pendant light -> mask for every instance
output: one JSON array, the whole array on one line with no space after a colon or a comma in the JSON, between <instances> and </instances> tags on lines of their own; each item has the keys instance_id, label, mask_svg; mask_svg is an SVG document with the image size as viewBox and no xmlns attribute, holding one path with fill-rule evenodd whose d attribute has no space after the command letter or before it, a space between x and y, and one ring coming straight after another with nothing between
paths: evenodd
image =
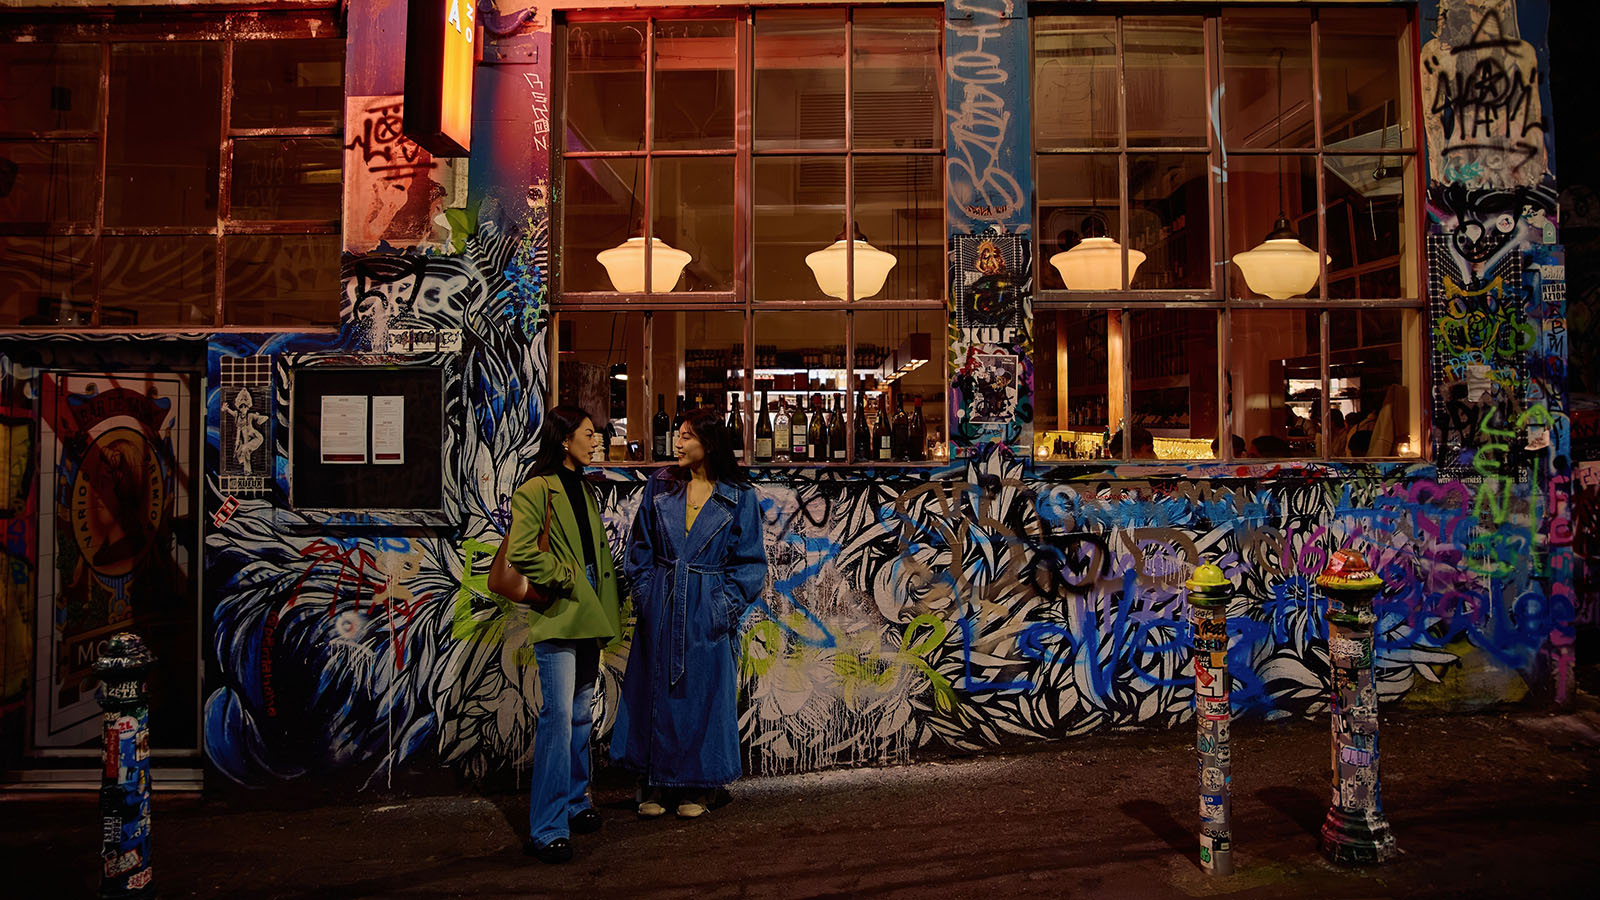
<instances>
[{"instance_id":1,"label":"pendant light","mask_svg":"<svg viewBox=\"0 0 1600 900\"><path fill-rule=\"evenodd\" d=\"M1104 235L1104 226L1095 215L1084 219L1082 227L1085 234L1098 230L1099 234L1085 237L1070 249L1053 255L1049 260L1059 273L1065 286L1070 290L1105 291L1122 289L1122 247L1117 241ZM1146 258L1146 254L1136 249L1128 249L1128 274L1130 283L1139 266Z\"/></svg>"},{"instance_id":2,"label":"pendant light","mask_svg":"<svg viewBox=\"0 0 1600 900\"><path fill-rule=\"evenodd\" d=\"M1278 52L1277 75L1277 103L1278 195L1280 211L1271 231L1260 245L1232 256L1233 261L1240 269L1247 286L1253 291L1273 299L1287 299L1303 295L1316 286L1322 261L1319 254L1304 245L1284 212L1282 137L1282 67L1284 52L1281 48Z\"/></svg>"},{"instance_id":3,"label":"pendant light","mask_svg":"<svg viewBox=\"0 0 1600 900\"><path fill-rule=\"evenodd\" d=\"M849 241L843 231L830 246L807 255L804 260L812 270L822 292L839 299L847 299L847 256L852 244L854 253L854 296L848 299L857 300L873 296L883 289L887 276L897 261L895 256L870 245L857 225L854 230L854 239Z\"/></svg>"},{"instance_id":4,"label":"pendant light","mask_svg":"<svg viewBox=\"0 0 1600 900\"><path fill-rule=\"evenodd\" d=\"M641 293L645 291L645 239L641 233L628 238L617 246L597 253L596 258L605 268L615 290L625 293ZM657 238L651 237L650 244L651 293L670 292L674 290L683 270L692 258L688 252L674 248Z\"/></svg>"},{"instance_id":5,"label":"pendant light","mask_svg":"<svg viewBox=\"0 0 1600 900\"><path fill-rule=\"evenodd\" d=\"M1080 226L1083 236L1077 244L1065 251L1051 255L1050 262L1057 270L1067 290L1108 291L1124 289L1122 266L1123 246L1106 234L1106 227L1097 212L1085 218ZM1127 283L1131 284L1138 267L1146 260L1146 253L1130 248L1127 253L1128 261ZM1090 156L1091 210L1098 208L1098 183ZM1094 106L1094 71L1090 71L1090 113L1092 121Z\"/></svg>"}]
</instances>

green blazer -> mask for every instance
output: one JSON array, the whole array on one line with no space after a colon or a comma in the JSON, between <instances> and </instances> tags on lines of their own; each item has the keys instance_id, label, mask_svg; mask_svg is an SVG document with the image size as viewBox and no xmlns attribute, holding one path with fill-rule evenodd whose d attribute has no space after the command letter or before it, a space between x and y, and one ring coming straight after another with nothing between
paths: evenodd
<instances>
[{"instance_id":1,"label":"green blazer","mask_svg":"<svg viewBox=\"0 0 1600 900\"><path fill-rule=\"evenodd\" d=\"M595 545L598 587L591 586L583 573L585 554L581 545L573 501L579 499L569 497L557 476L534 477L516 490L511 501L512 519L507 560L533 584L551 589L556 599L543 611L531 612L529 640L598 638L608 642L621 636L618 580L599 509L588 495L582 498ZM549 553L538 550L538 537L543 525L547 493L554 518L549 530Z\"/></svg>"}]
</instances>

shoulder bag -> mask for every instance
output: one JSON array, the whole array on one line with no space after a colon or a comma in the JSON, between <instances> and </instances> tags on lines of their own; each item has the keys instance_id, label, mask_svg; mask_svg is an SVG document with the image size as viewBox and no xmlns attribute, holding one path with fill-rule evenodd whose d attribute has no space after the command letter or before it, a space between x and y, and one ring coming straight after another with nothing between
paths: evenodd
<instances>
[{"instance_id":1,"label":"shoulder bag","mask_svg":"<svg viewBox=\"0 0 1600 900\"><path fill-rule=\"evenodd\" d=\"M511 529L508 530L491 564L487 585L491 591L515 603L527 605L537 610L543 610L553 602L554 596L545 588L532 584L524 575L509 564L508 553ZM548 486L546 490L545 515L538 537L537 545L540 552L548 553L550 549L549 534L552 509Z\"/></svg>"}]
</instances>

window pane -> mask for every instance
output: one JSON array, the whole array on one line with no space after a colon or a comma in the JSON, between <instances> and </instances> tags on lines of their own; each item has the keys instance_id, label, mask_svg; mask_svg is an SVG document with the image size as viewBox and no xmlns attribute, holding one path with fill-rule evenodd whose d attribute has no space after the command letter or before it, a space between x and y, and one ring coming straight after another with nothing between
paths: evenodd
<instances>
[{"instance_id":1,"label":"window pane","mask_svg":"<svg viewBox=\"0 0 1600 900\"><path fill-rule=\"evenodd\" d=\"M727 21L688 20L669 20L656 22L656 66L655 147L659 149L731 149L734 144L735 78L734 63L736 53L733 22Z\"/></svg>"},{"instance_id":2,"label":"window pane","mask_svg":"<svg viewBox=\"0 0 1600 900\"><path fill-rule=\"evenodd\" d=\"M85 236L56 236L18 237L0 236L0 325L82 326L91 324L93 305L93 283L95 267L94 238Z\"/></svg>"},{"instance_id":3,"label":"window pane","mask_svg":"<svg viewBox=\"0 0 1600 900\"><path fill-rule=\"evenodd\" d=\"M1318 248L1315 157L1294 155L1290 156L1229 156L1226 163L1227 175L1224 191L1227 229L1227 258L1235 261L1228 267L1230 296L1244 298L1265 296L1263 291L1253 289L1246 281L1235 257L1262 244L1272 232L1279 217L1285 216L1304 247L1314 251ZM1294 296L1318 296L1314 274L1307 289ZM1308 253L1300 262L1315 269L1315 258ZM1341 266L1348 263L1336 257L1329 266ZM1257 287L1266 287L1266 282L1258 280Z\"/></svg>"},{"instance_id":4,"label":"window pane","mask_svg":"<svg viewBox=\"0 0 1600 900\"><path fill-rule=\"evenodd\" d=\"M337 138L252 138L234 140L233 149L230 218L244 220L338 220L340 209L342 147Z\"/></svg>"},{"instance_id":5,"label":"window pane","mask_svg":"<svg viewBox=\"0 0 1600 900\"><path fill-rule=\"evenodd\" d=\"M1223 137L1226 148L1311 147L1315 131L1311 95L1310 17L1308 12L1283 10L1224 11L1221 20L1224 89L1222 97Z\"/></svg>"},{"instance_id":6,"label":"window pane","mask_svg":"<svg viewBox=\"0 0 1600 900\"><path fill-rule=\"evenodd\" d=\"M854 15L852 33L853 146L860 148L921 148L941 146L945 121L939 100L943 74L940 64L941 19L926 15L911 15L895 10L857 10Z\"/></svg>"},{"instance_id":7,"label":"window pane","mask_svg":"<svg viewBox=\"0 0 1600 900\"><path fill-rule=\"evenodd\" d=\"M669 246L689 253L691 257L677 286L682 291L732 291L734 286L734 161L732 157L709 158L671 158L654 160L653 201L656 210L653 227L655 236ZM672 286L655 286L659 290Z\"/></svg>"},{"instance_id":8,"label":"window pane","mask_svg":"<svg viewBox=\"0 0 1600 900\"><path fill-rule=\"evenodd\" d=\"M1404 9L1372 9L1346 10L1326 9L1319 12L1321 84L1324 138L1331 150L1415 147L1410 115L1412 104L1409 79L1403 84L1401 72L1409 74L1415 64Z\"/></svg>"},{"instance_id":9,"label":"window pane","mask_svg":"<svg viewBox=\"0 0 1600 900\"><path fill-rule=\"evenodd\" d=\"M1076 256L1069 259L1067 253L1089 237L1104 237L1117 242L1120 234L1119 200L1120 176L1117 156L1097 155L1040 156L1037 161L1040 234L1039 268L1044 289L1070 287L1062 280L1061 265L1076 273L1072 290L1115 290L1121 287L1121 256L1113 255L1084 268ZM1106 273L1096 274L1095 269L1107 265L1111 267Z\"/></svg>"},{"instance_id":10,"label":"window pane","mask_svg":"<svg viewBox=\"0 0 1600 900\"><path fill-rule=\"evenodd\" d=\"M1406 205L1415 164L1413 157L1325 157L1328 169L1325 180L1327 195L1330 297L1375 299L1416 296L1412 233Z\"/></svg>"},{"instance_id":11,"label":"window pane","mask_svg":"<svg viewBox=\"0 0 1600 900\"><path fill-rule=\"evenodd\" d=\"M231 108L232 126L238 128L301 127L318 126L337 127L341 124L344 90L343 67L344 41L340 39L298 40L243 40L235 42L233 64L234 92Z\"/></svg>"},{"instance_id":12,"label":"window pane","mask_svg":"<svg viewBox=\"0 0 1600 900\"><path fill-rule=\"evenodd\" d=\"M645 361L644 344L647 316L641 312L562 312L558 320L558 403L578 406L586 411L605 439L597 444L598 454L613 462L646 460L650 441L647 430L654 407L647 408L644 386Z\"/></svg>"},{"instance_id":13,"label":"window pane","mask_svg":"<svg viewBox=\"0 0 1600 900\"><path fill-rule=\"evenodd\" d=\"M173 326L211 324L214 318L216 239L210 236L109 236L102 239L103 249L100 288L102 308L100 326Z\"/></svg>"},{"instance_id":14,"label":"window pane","mask_svg":"<svg viewBox=\"0 0 1600 900\"><path fill-rule=\"evenodd\" d=\"M653 383L658 399L664 399L669 414L700 408L715 409L725 424L734 393L739 392L743 403L744 314L735 312L657 312L653 314ZM665 433L667 458L674 458L673 432ZM652 428L652 437L659 433Z\"/></svg>"},{"instance_id":15,"label":"window pane","mask_svg":"<svg viewBox=\"0 0 1600 900\"><path fill-rule=\"evenodd\" d=\"M1217 457L1217 313L1213 311L1137 310L1130 312L1132 383L1132 458L1208 459ZM1117 435L1113 435L1113 450L1120 448Z\"/></svg>"},{"instance_id":16,"label":"window pane","mask_svg":"<svg viewBox=\"0 0 1600 900\"><path fill-rule=\"evenodd\" d=\"M23 132L57 130L97 130L99 126L98 108L101 47L93 44L53 44L0 42L0 112L0 132Z\"/></svg>"},{"instance_id":17,"label":"window pane","mask_svg":"<svg viewBox=\"0 0 1600 900\"><path fill-rule=\"evenodd\" d=\"M1418 402L1421 343L1419 312L1415 310L1330 310L1330 341L1335 348L1330 357L1330 395L1329 455L1336 457L1414 457L1420 455L1420 406Z\"/></svg>"},{"instance_id":18,"label":"window pane","mask_svg":"<svg viewBox=\"0 0 1600 900\"><path fill-rule=\"evenodd\" d=\"M1207 104L1203 21L1198 18L1162 17L1128 17L1124 19L1124 71L1128 109L1127 116L1128 146L1203 146L1207 144Z\"/></svg>"},{"instance_id":19,"label":"window pane","mask_svg":"<svg viewBox=\"0 0 1600 900\"><path fill-rule=\"evenodd\" d=\"M844 192L845 160L841 157L772 157L753 160L754 299L759 300L803 299L827 299L805 257L829 247L842 237L844 222Z\"/></svg>"},{"instance_id":20,"label":"window pane","mask_svg":"<svg viewBox=\"0 0 1600 900\"><path fill-rule=\"evenodd\" d=\"M0 143L0 224L0 228L11 230L49 225L92 222L97 196L98 153L96 144L88 141ZM5 165L8 160L15 168Z\"/></svg>"},{"instance_id":21,"label":"window pane","mask_svg":"<svg viewBox=\"0 0 1600 900\"><path fill-rule=\"evenodd\" d=\"M852 400L862 412L852 416L854 440L850 442L852 458L862 462L919 461L940 458L946 421L946 399L943 372L943 335L946 321L944 310L854 311L855 393Z\"/></svg>"},{"instance_id":22,"label":"window pane","mask_svg":"<svg viewBox=\"0 0 1600 900\"><path fill-rule=\"evenodd\" d=\"M877 268L866 253L858 254L855 265L858 296L900 299L940 299L943 295L945 226L942 194L943 176L939 158L931 156L868 156L855 158L855 214L857 225L870 245L895 257L881 291L867 291Z\"/></svg>"},{"instance_id":23,"label":"window pane","mask_svg":"<svg viewBox=\"0 0 1600 900\"><path fill-rule=\"evenodd\" d=\"M219 42L165 42L144 44L119 44L112 47L106 170L105 222L109 225L215 226L216 219L217 168L221 113L220 74L221 48Z\"/></svg>"},{"instance_id":24,"label":"window pane","mask_svg":"<svg viewBox=\"0 0 1600 900\"><path fill-rule=\"evenodd\" d=\"M758 11L754 19L754 54L755 58L753 140L756 151L776 149L840 149L844 148L845 22L843 11L770 12Z\"/></svg>"},{"instance_id":25,"label":"window pane","mask_svg":"<svg viewBox=\"0 0 1600 900\"><path fill-rule=\"evenodd\" d=\"M1317 456L1317 436L1320 431L1321 390L1320 315L1313 310L1237 310L1232 314L1230 356L1231 398L1230 411L1234 435L1243 440L1247 456L1265 458Z\"/></svg>"},{"instance_id":26,"label":"window pane","mask_svg":"<svg viewBox=\"0 0 1600 900\"><path fill-rule=\"evenodd\" d=\"M1035 149L1117 146L1119 118L1115 25L1114 18L1068 16L1035 18L1035 74L1034 85Z\"/></svg>"},{"instance_id":27,"label":"window pane","mask_svg":"<svg viewBox=\"0 0 1600 900\"><path fill-rule=\"evenodd\" d=\"M338 234L321 235L229 235L226 240L224 324L281 327L337 325L340 289L340 242Z\"/></svg>"},{"instance_id":28,"label":"window pane","mask_svg":"<svg viewBox=\"0 0 1600 900\"><path fill-rule=\"evenodd\" d=\"M567 77L564 110L567 133L566 148L573 150L634 150L643 148L645 120L645 84L646 22L573 23L567 30Z\"/></svg>"},{"instance_id":29,"label":"window pane","mask_svg":"<svg viewBox=\"0 0 1600 900\"><path fill-rule=\"evenodd\" d=\"M1208 163L1205 155L1134 155L1129 155L1129 242L1132 249L1143 252L1146 258L1133 275L1132 286L1137 289L1207 288L1211 287L1208 234L1210 225Z\"/></svg>"},{"instance_id":30,"label":"window pane","mask_svg":"<svg viewBox=\"0 0 1600 900\"><path fill-rule=\"evenodd\" d=\"M1060 310L1042 312L1036 316L1038 335L1035 370L1036 410L1036 459L1058 461L1099 458L1106 452L1108 436L1121 425L1121 312L1116 310ZM1113 349L1116 353L1116 365L1112 364Z\"/></svg>"},{"instance_id":31,"label":"window pane","mask_svg":"<svg viewBox=\"0 0 1600 900\"><path fill-rule=\"evenodd\" d=\"M774 463L830 461L832 457L831 430L820 450L815 447L812 414L825 396L838 396L845 386L845 313L809 310L801 312L759 312L755 318L756 386L767 400L774 430Z\"/></svg>"},{"instance_id":32,"label":"window pane","mask_svg":"<svg viewBox=\"0 0 1600 900\"><path fill-rule=\"evenodd\" d=\"M596 253L621 245L631 236L642 233L642 212L636 200L642 193L642 164L637 159L570 159L566 162L562 228L563 250L560 269L564 291L616 291Z\"/></svg>"}]
</instances>

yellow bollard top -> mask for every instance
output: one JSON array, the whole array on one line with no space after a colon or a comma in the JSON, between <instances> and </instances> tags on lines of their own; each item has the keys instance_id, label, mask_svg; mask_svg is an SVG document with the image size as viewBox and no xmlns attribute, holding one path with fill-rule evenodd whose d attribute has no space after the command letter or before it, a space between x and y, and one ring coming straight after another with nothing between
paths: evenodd
<instances>
[{"instance_id":1,"label":"yellow bollard top","mask_svg":"<svg viewBox=\"0 0 1600 900\"><path fill-rule=\"evenodd\" d=\"M1231 584L1218 566L1210 562L1197 568L1192 576L1184 585L1191 591L1213 593L1222 588L1230 588Z\"/></svg>"},{"instance_id":2,"label":"yellow bollard top","mask_svg":"<svg viewBox=\"0 0 1600 900\"><path fill-rule=\"evenodd\" d=\"M1362 556L1354 550L1344 549L1336 552L1325 569L1316 579L1317 585L1325 589L1342 590L1370 590L1382 588L1383 581L1370 567Z\"/></svg>"}]
</instances>

